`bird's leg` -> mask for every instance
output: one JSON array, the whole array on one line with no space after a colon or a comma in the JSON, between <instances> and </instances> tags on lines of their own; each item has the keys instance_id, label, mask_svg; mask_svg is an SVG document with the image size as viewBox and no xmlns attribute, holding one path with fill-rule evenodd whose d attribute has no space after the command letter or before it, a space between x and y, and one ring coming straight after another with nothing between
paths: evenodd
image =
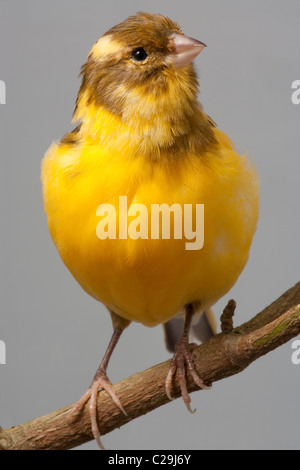
<instances>
[{"instance_id":1,"label":"bird's leg","mask_svg":"<svg viewBox=\"0 0 300 470\"><path fill-rule=\"evenodd\" d=\"M181 390L181 394L185 404L190 412L194 413L190 406L191 399L187 389L185 374L187 369L189 370L195 383L202 389L210 389L210 387L206 386L203 381L198 375L195 369L189 346L189 332L194 311L193 303L186 306L186 314L183 334L181 338L176 344L175 351L165 383L167 396L171 400L173 399L171 395L172 384L172 380L175 373Z\"/></svg>"},{"instance_id":2,"label":"bird's leg","mask_svg":"<svg viewBox=\"0 0 300 470\"><path fill-rule=\"evenodd\" d=\"M77 415L87 401L90 400L89 407L89 412L91 421L92 433L100 448L104 450L100 437L100 433L97 421L97 400L99 389L104 389L109 394L113 401L124 414L127 415L108 378L106 372L110 357L126 325L117 325L114 329L113 334L110 341L102 361L97 371L89 388L74 406L72 410L73 414Z\"/></svg>"}]
</instances>

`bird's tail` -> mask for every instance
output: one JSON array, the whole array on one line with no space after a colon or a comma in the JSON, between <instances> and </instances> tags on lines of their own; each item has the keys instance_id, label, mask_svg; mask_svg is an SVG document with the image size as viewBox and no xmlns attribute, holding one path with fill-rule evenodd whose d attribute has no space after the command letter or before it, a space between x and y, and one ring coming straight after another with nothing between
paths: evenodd
<instances>
[{"instance_id":1,"label":"bird's tail","mask_svg":"<svg viewBox=\"0 0 300 470\"><path fill-rule=\"evenodd\" d=\"M192 324L191 329L191 335L200 341L204 342L217 333L217 324L211 307L205 311L198 317L196 322ZM164 329L166 346L170 352L174 352L175 350L176 343L180 340L183 333L184 323L184 317L174 317L163 325Z\"/></svg>"}]
</instances>

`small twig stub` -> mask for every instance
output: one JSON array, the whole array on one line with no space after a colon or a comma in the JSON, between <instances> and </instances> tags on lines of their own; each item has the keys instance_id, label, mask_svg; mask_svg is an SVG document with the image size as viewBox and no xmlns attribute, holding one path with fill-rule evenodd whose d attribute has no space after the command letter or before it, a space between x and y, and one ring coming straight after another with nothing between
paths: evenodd
<instances>
[{"instance_id":1,"label":"small twig stub","mask_svg":"<svg viewBox=\"0 0 300 470\"><path fill-rule=\"evenodd\" d=\"M224 309L220 319L221 321L221 331L226 334L231 332L233 329L233 318L236 307L236 302L232 299L230 300L229 300L225 308Z\"/></svg>"}]
</instances>

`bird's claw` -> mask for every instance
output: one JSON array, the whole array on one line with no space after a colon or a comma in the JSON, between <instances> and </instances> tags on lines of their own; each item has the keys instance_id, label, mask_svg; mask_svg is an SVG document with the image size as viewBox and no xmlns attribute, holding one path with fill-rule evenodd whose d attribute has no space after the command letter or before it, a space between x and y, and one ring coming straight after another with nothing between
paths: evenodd
<instances>
[{"instance_id":1,"label":"bird's claw","mask_svg":"<svg viewBox=\"0 0 300 470\"><path fill-rule=\"evenodd\" d=\"M185 374L187 369L189 370L192 376L195 383L202 389L210 389L211 387L204 384L203 380L200 378L195 369L194 364L188 342L186 339L182 339L177 343L175 351L165 383L166 393L169 399L172 400L173 398L171 394L172 384L172 380L175 373L181 390L181 395L186 406L189 412L193 413L197 410L192 410L190 405L191 399L187 389Z\"/></svg>"},{"instance_id":2,"label":"bird's claw","mask_svg":"<svg viewBox=\"0 0 300 470\"><path fill-rule=\"evenodd\" d=\"M89 413L91 421L91 425L92 433L97 443L102 450L105 450L100 437L100 432L99 427L97 421L97 400L99 389L103 389L109 394L113 401L122 412L127 416L127 414L122 405L114 390L112 385L107 376L105 372L98 372L95 377L91 385L81 398L75 404L71 411L75 417L79 413L83 406L89 401Z\"/></svg>"}]
</instances>

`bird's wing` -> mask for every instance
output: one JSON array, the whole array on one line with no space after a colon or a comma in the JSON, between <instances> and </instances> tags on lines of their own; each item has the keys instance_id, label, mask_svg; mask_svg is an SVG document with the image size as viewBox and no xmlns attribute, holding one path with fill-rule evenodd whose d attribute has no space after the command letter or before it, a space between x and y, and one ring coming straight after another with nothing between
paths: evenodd
<instances>
[{"instance_id":1,"label":"bird's wing","mask_svg":"<svg viewBox=\"0 0 300 470\"><path fill-rule=\"evenodd\" d=\"M81 128L81 124L77 126L72 130L72 131L65 134L61 140L61 142L59 143L66 144L75 144L77 141L79 137L79 133Z\"/></svg>"}]
</instances>

